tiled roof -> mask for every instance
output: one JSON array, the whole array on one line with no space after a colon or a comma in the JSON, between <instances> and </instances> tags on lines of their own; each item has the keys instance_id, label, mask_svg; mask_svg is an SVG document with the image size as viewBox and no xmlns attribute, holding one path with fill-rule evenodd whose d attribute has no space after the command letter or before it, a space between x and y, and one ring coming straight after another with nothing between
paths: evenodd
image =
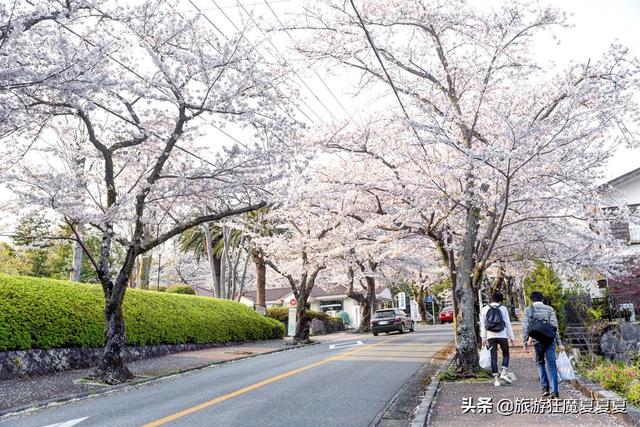
<instances>
[{"instance_id":1,"label":"tiled roof","mask_svg":"<svg viewBox=\"0 0 640 427\"><path fill-rule=\"evenodd\" d=\"M291 287L284 287L280 288L269 288L265 289L265 301L275 301L281 299L287 295L292 292ZM249 298L255 301L256 299L256 295L257 291L253 290L251 291L245 291L242 295L247 298Z\"/></svg>"},{"instance_id":2,"label":"tiled roof","mask_svg":"<svg viewBox=\"0 0 640 427\"><path fill-rule=\"evenodd\" d=\"M334 285L318 286L314 286L311 292L311 297L321 297L345 295L347 290L347 286L340 284L332 284ZM265 291L265 301L275 301L281 299L293 291L290 287L280 287L278 288L267 288ZM256 298L256 291L254 290L243 292L243 296L255 300Z\"/></svg>"},{"instance_id":3,"label":"tiled roof","mask_svg":"<svg viewBox=\"0 0 640 427\"><path fill-rule=\"evenodd\" d=\"M347 295L347 286L342 284L327 284L329 285L317 286L319 285L314 286L311 292L311 297L326 297ZM276 301L293 292L290 287L279 287L277 288L267 288L265 291L265 301ZM256 291L254 290L243 292L243 296L255 301L256 297ZM376 294L382 292L387 286L376 286Z\"/></svg>"}]
</instances>

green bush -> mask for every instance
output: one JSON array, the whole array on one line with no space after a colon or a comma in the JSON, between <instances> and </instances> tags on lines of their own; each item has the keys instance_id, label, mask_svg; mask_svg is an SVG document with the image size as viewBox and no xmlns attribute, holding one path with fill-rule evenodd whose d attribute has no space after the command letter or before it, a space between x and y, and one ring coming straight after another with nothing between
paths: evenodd
<instances>
[{"instance_id":1,"label":"green bush","mask_svg":"<svg viewBox=\"0 0 640 427\"><path fill-rule=\"evenodd\" d=\"M101 287L97 285L80 284L59 280L0 275L0 350L23 350L33 348L86 347L100 347L103 343L103 296ZM125 297L124 306L127 345L138 345L197 343L218 343L280 338L284 335L284 326L280 322L262 316L240 303L212 298L128 289Z\"/></svg>"},{"instance_id":2,"label":"green bush","mask_svg":"<svg viewBox=\"0 0 640 427\"><path fill-rule=\"evenodd\" d=\"M288 313L289 309L286 307L271 307L267 308L267 317L274 319L281 322L286 325L288 322Z\"/></svg>"},{"instance_id":3,"label":"green bush","mask_svg":"<svg viewBox=\"0 0 640 427\"><path fill-rule=\"evenodd\" d=\"M340 317L331 317L324 312L320 312L309 310L306 311L306 316L309 320L318 319L328 324L333 323L338 325L342 325L344 323ZM271 307L267 309L267 317L277 320L285 324L285 328L288 324L288 317L289 307Z\"/></svg>"},{"instance_id":4,"label":"green bush","mask_svg":"<svg viewBox=\"0 0 640 427\"><path fill-rule=\"evenodd\" d=\"M621 363L615 363L608 361L600 360L595 367L586 370L585 375L589 380L599 383L605 388L616 392L622 395L632 404L640 404L640 369L634 366L629 367Z\"/></svg>"},{"instance_id":5,"label":"green bush","mask_svg":"<svg viewBox=\"0 0 640 427\"><path fill-rule=\"evenodd\" d=\"M640 405L640 381L636 380L630 384L627 390L626 397L629 402L634 405Z\"/></svg>"},{"instance_id":6,"label":"green bush","mask_svg":"<svg viewBox=\"0 0 640 427\"><path fill-rule=\"evenodd\" d=\"M192 287L188 285L179 284L177 285L173 285L168 287L166 290L167 293L183 294L192 295L196 295L195 291Z\"/></svg>"},{"instance_id":7,"label":"green bush","mask_svg":"<svg viewBox=\"0 0 640 427\"><path fill-rule=\"evenodd\" d=\"M318 319L324 321L328 320L330 316L323 312L319 312L310 310L307 310L306 313L307 318L311 319L310 320L314 319Z\"/></svg>"}]
</instances>

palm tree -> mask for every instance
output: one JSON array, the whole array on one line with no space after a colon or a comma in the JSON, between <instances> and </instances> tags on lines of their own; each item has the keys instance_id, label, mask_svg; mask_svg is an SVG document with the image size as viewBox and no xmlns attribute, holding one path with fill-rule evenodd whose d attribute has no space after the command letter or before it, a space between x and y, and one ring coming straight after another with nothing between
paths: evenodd
<instances>
[{"instance_id":1,"label":"palm tree","mask_svg":"<svg viewBox=\"0 0 640 427\"><path fill-rule=\"evenodd\" d=\"M252 236L266 237L284 232L283 228L276 227L272 222L265 218L269 208L263 208L247 213L243 229L231 229L214 224L206 224L202 227L183 233L180 240L180 249L184 252L193 252L198 260L205 256L210 257L209 261L215 285L215 296L223 298L225 293L229 296L239 298L242 293L244 280L240 280L240 290L235 288L237 281L235 276L230 276L229 288L225 289L226 278L224 274L227 264L234 269L232 274L236 275L239 258L238 248L244 249L255 265L256 275L256 289L257 293L256 306L266 308L265 292L266 286L266 263L264 251ZM230 251L236 254L235 260L231 260L229 256Z\"/></svg>"}]
</instances>

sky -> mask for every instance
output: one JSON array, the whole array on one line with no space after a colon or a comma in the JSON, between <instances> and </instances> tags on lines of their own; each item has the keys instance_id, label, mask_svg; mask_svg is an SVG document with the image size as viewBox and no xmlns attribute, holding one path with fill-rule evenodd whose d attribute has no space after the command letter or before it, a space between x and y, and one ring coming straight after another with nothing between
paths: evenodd
<instances>
[{"instance_id":1,"label":"sky","mask_svg":"<svg viewBox=\"0 0 640 427\"><path fill-rule=\"evenodd\" d=\"M630 48L640 58L640 0L539 0L541 4L551 4L567 11L572 28L556 31L560 44L550 39L542 42L537 46L536 53L541 61L552 61L559 67L569 64L571 60L581 60L597 57L606 50L611 42L617 41ZM304 99L301 107L315 122L328 121L333 115L342 120L362 110L364 105L370 104L371 95L354 96L344 82L350 80L341 74L348 72L330 73L317 67L310 68L294 58L291 62L297 74L293 79ZM230 34L235 31L235 26L242 27L243 22L251 22L251 17L264 27L261 17L274 27L279 27L279 21L289 22L299 14L304 0L176 0L180 10L186 14L195 13L196 6L225 33ZM640 149L619 148L605 167L604 175L607 180L640 167ZM261 43L260 32L251 32L252 41L264 55L273 58L286 53L287 34L283 32L278 35L273 45ZM248 137L237 129L227 128L226 132L233 137L245 141ZM500 4L502 0L468 0L471 2L487 6ZM4 211L5 218L0 218L0 230L6 230L12 222ZM216 130L211 130L211 137L232 142L228 135L222 135ZM0 189L0 203L11 195L5 190ZM380 94L391 96L390 89L387 94Z\"/></svg>"}]
</instances>

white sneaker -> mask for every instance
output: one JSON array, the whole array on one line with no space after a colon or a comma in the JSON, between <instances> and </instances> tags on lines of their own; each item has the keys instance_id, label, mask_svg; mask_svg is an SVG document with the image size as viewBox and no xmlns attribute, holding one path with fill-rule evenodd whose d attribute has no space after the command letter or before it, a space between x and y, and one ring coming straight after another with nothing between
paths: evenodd
<instances>
[{"instance_id":1,"label":"white sneaker","mask_svg":"<svg viewBox=\"0 0 640 427\"><path fill-rule=\"evenodd\" d=\"M512 382L512 380L510 374L503 370L504 371L500 374L499 379L503 380L509 384L513 383Z\"/></svg>"},{"instance_id":2,"label":"white sneaker","mask_svg":"<svg viewBox=\"0 0 640 427\"><path fill-rule=\"evenodd\" d=\"M498 376L495 376L494 386L498 387L502 385L501 384L499 377L498 379Z\"/></svg>"}]
</instances>

